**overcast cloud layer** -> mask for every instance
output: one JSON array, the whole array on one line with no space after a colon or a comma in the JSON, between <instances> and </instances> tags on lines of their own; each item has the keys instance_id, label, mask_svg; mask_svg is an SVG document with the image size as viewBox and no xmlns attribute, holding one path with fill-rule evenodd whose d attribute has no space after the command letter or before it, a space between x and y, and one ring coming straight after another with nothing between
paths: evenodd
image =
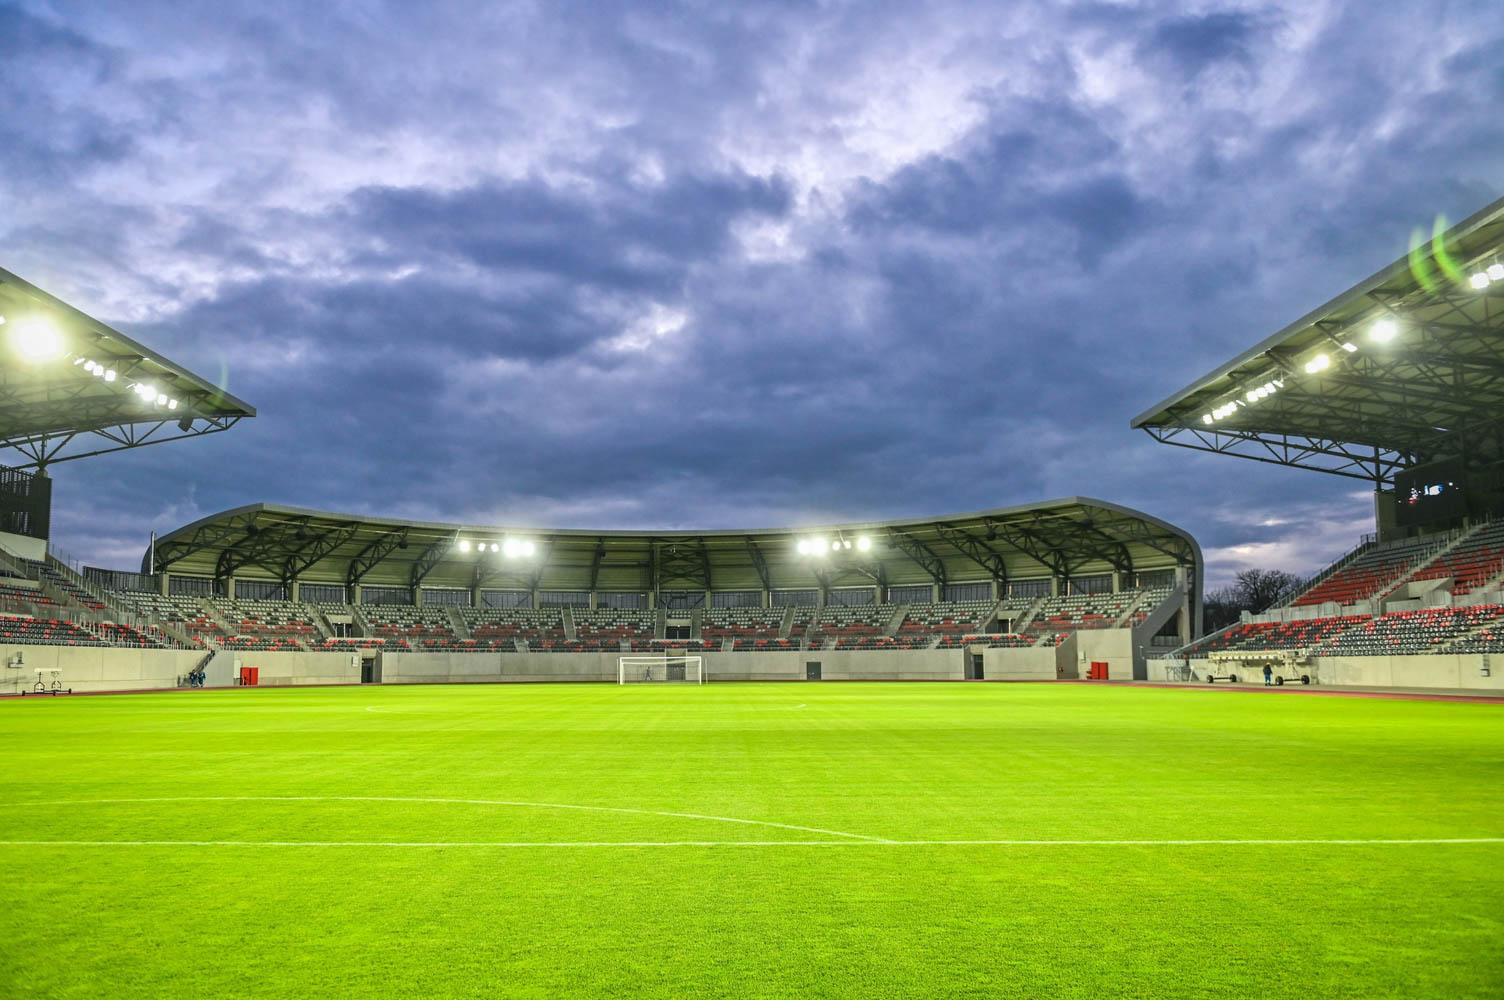
<instances>
[{"instance_id":1,"label":"overcast cloud layer","mask_svg":"<svg viewBox=\"0 0 1504 1000\"><path fill-rule=\"evenodd\" d=\"M0 4L0 263L256 405L261 415L226 434L55 467L54 544L93 565L134 566L150 533L257 500L397 517L550 527L731 528L947 514L1082 493L1137 507L1190 529L1206 547L1213 584L1246 565L1310 572L1371 531L1372 498L1361 482L1167 448L1128 428L1131 417L1404 253L1413 228L1468 215L1504 192L1504 10L1489 2L1218 4L498 4L247 4Z\"/></svg>"}]
</instances>

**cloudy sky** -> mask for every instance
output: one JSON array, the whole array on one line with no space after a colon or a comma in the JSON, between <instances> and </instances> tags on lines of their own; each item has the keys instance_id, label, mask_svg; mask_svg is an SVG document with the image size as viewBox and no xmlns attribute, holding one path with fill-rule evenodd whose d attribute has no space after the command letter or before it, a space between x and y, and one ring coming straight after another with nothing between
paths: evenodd
<instances>
[{"instance_id":1,"label":"cloudy sky","mask_svg":"<svg viewBox=\"0 0 1504 1000\"><path fill-rule=\"evenodd\" d=\"M1371 496L1359 482L1164 447L1128 427L1131 417L1404 253L1413 229L1468 215L1504 192L1504 12L1497 2L1011 3L281 3L0 4L0 264L250 401L261 415L222 435L55 467L54 547L94 565L131 567L149 536L228 507L263 501L401 517L549 527L730 528L944 514L1081 494L1135 506L1191 529L1207 550L1213 584L1246 565L1309 572L1371 531Z\"/></svg>"}]
</instances>

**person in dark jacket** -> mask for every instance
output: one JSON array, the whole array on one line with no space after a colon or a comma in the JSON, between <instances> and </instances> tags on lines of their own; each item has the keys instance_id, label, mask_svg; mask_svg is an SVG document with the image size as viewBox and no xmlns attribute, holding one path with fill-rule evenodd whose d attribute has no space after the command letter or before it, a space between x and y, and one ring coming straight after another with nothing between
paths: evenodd
<instances>
[{"instance_id":1,"label":"person in dark jacket","mask_svg":"<svg viewBox=\"0 0 1504 1000\"><path fill-rule=\"evenodd\" d=\"M1265 664L1263 668L1263 673L1265 686L1272 686L1272 669L1269 664Z\"/></svg>"}]
</instances>

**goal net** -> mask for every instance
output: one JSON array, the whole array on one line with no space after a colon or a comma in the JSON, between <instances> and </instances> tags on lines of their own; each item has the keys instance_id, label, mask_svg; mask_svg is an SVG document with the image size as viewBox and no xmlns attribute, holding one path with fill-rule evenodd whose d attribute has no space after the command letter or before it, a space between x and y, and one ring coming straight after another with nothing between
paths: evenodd
<instances>
[{"instance_id":1,"label":"goal net","mask_svg":"<svg viewBox=\"0 0 1504 1000\"><path fill-rule=\"evenodd\" d=\"M618 657L618 684L641 683L673 683L704 684L703 657L695 656L638 655Z\"/></svg>"}]
</instances>

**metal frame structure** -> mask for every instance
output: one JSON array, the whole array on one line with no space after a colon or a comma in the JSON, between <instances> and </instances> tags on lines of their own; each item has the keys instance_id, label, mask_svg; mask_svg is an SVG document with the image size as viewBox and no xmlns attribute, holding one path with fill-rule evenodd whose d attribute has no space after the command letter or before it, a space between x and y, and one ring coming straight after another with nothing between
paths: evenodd
<instances>
[{"instance_id":1,"label":"metal frame structure","mask_svg":"<svg viewBox=\"0 0 1504 1000\"><path fill-rule=\"evenodd\" d=\"M58 360L27 364L10 358L0 368L0 450L17 452L20 460L3 462L10 467L43 471L51 464L226 431L243 419L255 416L255 410L228 392L4 269L0 269L0 315L7 319L0 333L28 320L43 319L60 333L66 354ZM137 383L148 383L178 402L171 410L143 399L129 387ZM110 382L90 374L83 365L90 360L117 374Z\"/></svg>"},{"instance_id":2,"label":"metal frame structure","mask_svg":"<svg viewBox=\"0 0 1504 1000\"><path fill-rule=\"evenodd\" d=\"M823 596L855 579L875 585L879 596L890 586L988 582L1002 594L1013 581L1051 578L1062 592L1073 576L1113 573L1126 585L1130 573L1183 569L1195 613L1199 614L1202 556L1196 541L1183 530L1147 514L1101 500L1075 497L947 517L792 528L694 532L546 530L404 521L332 513L261 503L215 514L162 536L143 558L142 573L215 578L222 593L232 579L333 584L407 587L416 603L423 587L583 592L644 592L818 589ZM508 558L505 539L525 539L533 545L530 557ZM800 554L799 541L824 538L821 555ZM864 537L870 547L845 546Z\"/></svg>"},{"instance_id":3,"label":"metal frame structure","mask_svg":"<svg viewBox=\"0 0 1504 1000\"><path fill-rule=\"evenodd\" d=\"M1131 421L1161 443L1365 480L1381 489L1391 486L1397 471L1449 458L1496 469L1504 458L1504 281L1496 280L1476 289L1470 277L1504 261L1504 198L1454 227L1435 226L1429 240L1416 239L1407 255ZM1380 322L1393 339L1377 341L1372 333Z\"/></svg>"}]
</instances>

